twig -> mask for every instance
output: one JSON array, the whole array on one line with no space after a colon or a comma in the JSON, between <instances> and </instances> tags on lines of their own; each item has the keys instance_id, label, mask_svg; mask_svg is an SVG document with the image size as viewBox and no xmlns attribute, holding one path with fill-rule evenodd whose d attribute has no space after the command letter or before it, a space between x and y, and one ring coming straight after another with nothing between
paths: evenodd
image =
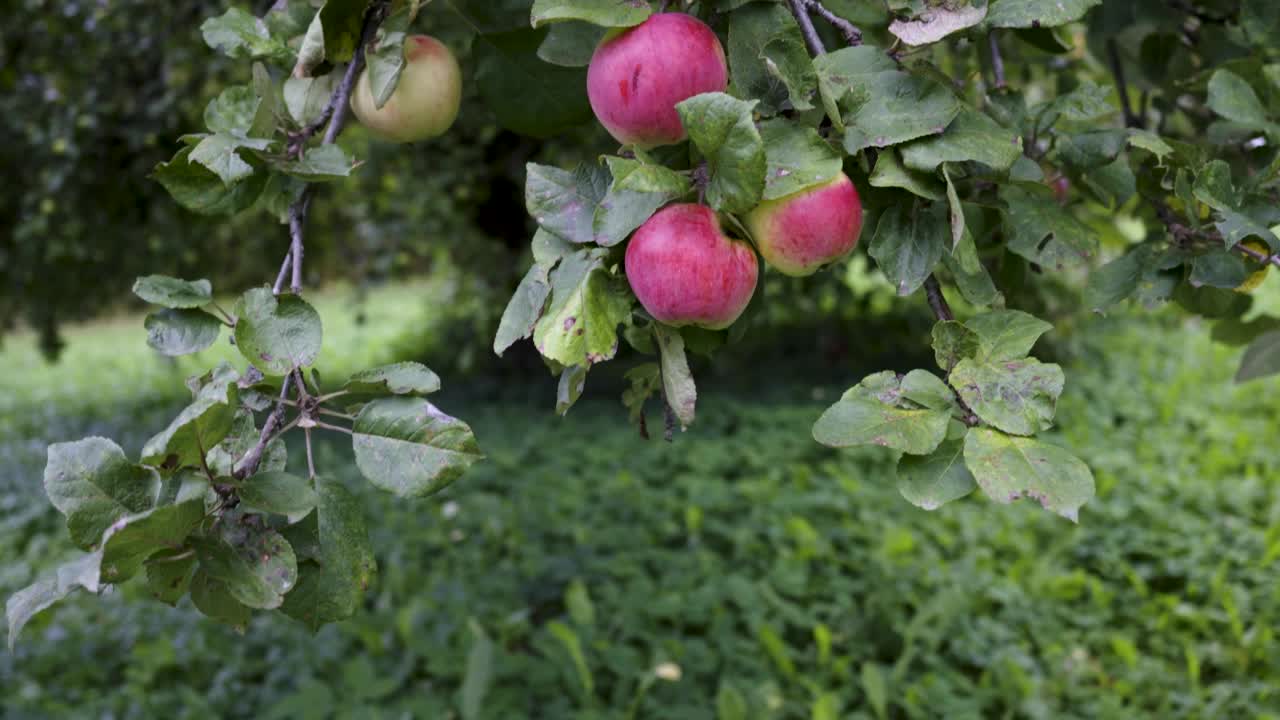
<instances>
[{"instance_id":1,"label":"twig","mask_svg":"<svg viewBox=\"0 0 1280 720\"><path fill-rule=\"evenodd\" d=\"M808 9L816 13L840 31L849 46L854 47L861 45L863 40L862 32L854 24L830 10L818 0L803 0Z\"/></svg>"},{"instance_id":2,"label":"twig","mask_svg":"<svg viewBox=\"0 0 1280 720\"><path fill-rule=\"evenodd\" d=\"M273 293L278 296L283 290L285 281L289 276L289 272L292 266L292 253L291 248L286 253L282 264L273 288Z\"/></svg>"},{"instance_id":3,"label":"twig","mask_svg":"<svg viewBox=\"0 0 1280 720\"><path fill-rule=\"evenodd\" d=\"M1117 90L1126 127L1135 128L1143 128L1144 123L1135 113L1131 106L1126 78L1117 42L1114 38L1109 38L1106 43L1108 56L1112 72L1117 84Z\"/></svg>"},{"instance_id":4,"label":"twig","mask_svg":"<svg viewBox=\"0 0 1280 720\"><path fill-rule=\"evenodd\" d=\"M1006 87L1006 80L1004 64L996 32L993 30L988 32L988 41L990 50L993 74L996 88L999 89Z\"/></svg>"},{"instance_id":5,"label":"twig","mask_svg":"<svg viewBox=\"0 0 1280 720\"><path fill-rule=\"evenodd\" d=\"M1224 241L1219 231L1213 229L1197 230L1180 221L1175 212L1161 200L1144 195L1142 197L1153 207L1157 215L1166 228L1180 246L1187 246L1197 239L1220 245ZM1280 268L1280 253L1270 255L1246 246L1242 241L1230 248L1264 265L1270 264Z\"/></svg>"},{"instance_id":6,"label":"twig","mask_svg":"<svg viewBox=\"0 0 1280 720\"><path fill-rule=\"evenodd\" d=\"M351 435L355 432L351 429L323 422L324 421L314 420L315 426L319 428Z\"/></svg>"},{"instance_id":7,"label":"twig","mask_svg":"<svg viewBox=\"0 0 1280 720\"><path fill-rule=\"evenodd\" d=\"M245 455L240 468L234 471L234 476L238 479L243 479L253 474L260 464L265 450L277 426L281 423L286 407L283 402L278 402L275 408L268 417L261 431L258 443ZM292 377L288 375L283 379L280 400L287 400Z\"/></svg>"},{"instance_id":8,"label":"twig","mask_svg":"<svg viewBox=\"0 0 1280 720\"><path fill-rule=\"evenodd\" d=\"M1262 264L1272 264L1280 268L1280 254L1270 255L1253 249L1246 246L1242 243L1238 243L1234 248L1236 250Z\"/></svg>"},{"instance_id":9,"label":"twig","mask_svg":"<svg viewBox=\"0 0 1280 720\"><path fill-rule=\"evenodd\" d=\"M808 13L809 4L808 0L787 0L789 8L799 26L806 45L813 56L825 55L825 48Z\"/></svg>"},{"instance_id":10,"label":"twig","mask_svg":"<svg viewBox=\"0 0 1280 720\"><path fill-rule=\"evenodd\" d=\"M345 126L349 113L350 97L365 62L365 47L371 43L379 26L386 17L389 6L387 0L381 0L369 8L364 16L360 40L339 84L331 96L321 118L290 138L289 153L295 157L301 155L307 141L318 131L321 124L327 121L328 125L321 143L325 145L334 143ZM291 241L287 262L291 267L291 289L294 294L301 293L305 228L314 186L309 183L290 207L288 215ZM282 290L283 268L282 273L278 278L275 290L277 294Z\"/></svg>"},{"instance_id":11,"label":"twig","mask_svg":"<svg viewBox=\"0 0 1280 720\"><path fill-rule=\"evenodd\" d=\"M311 433L311 428L305 428L304 431L306 452L308 468L308 478L314 482L316 475L312 446Z\"/></svg>"},{"instance_id":12,"label":"twig","mask_svg":"<svg viewBox=\"0 0 1280 720\"><path fill-rule=\"evenodd\" d=\"M930 274L924 282L924 288L926 292L926 296L930 307L939 321L949 321L954 320L954 315L944 296L939 282L935 276Z\"/></svg>"}]
</instances>

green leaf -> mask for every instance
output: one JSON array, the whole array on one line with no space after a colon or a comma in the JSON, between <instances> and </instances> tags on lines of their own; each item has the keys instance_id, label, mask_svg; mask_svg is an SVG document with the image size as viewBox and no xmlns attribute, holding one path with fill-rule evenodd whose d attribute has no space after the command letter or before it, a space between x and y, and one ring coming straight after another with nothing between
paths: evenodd
<instances>
[{"instance_id":1,"label":"green leaf","mask_svg":"<svg viewBox=\"0 0 1280 720\"><path fill-rule=\"evenodd\" d=\"M339 72L332 72L319 77L289 78L283 84L283 95L285 106L291 118L300 126L307 126L313 124L321 117L341 79Z\"/></svg>"},{"instance_id":2,"label":"green leaf","mask_svg":"<svg viewBox=\"0 0 1280 720\"><path fill-rule=\"evenodd\" d=\"M932 328L932 344L938 366L948 374L962 359L974 357L979 353L980 339L977 333L957 321L938 321Z\"/></svg>"},{"instance_id":3,"label":"green leaf","mask_svg":"<svg viewBox=\"0 0 1280 720\"><path fill-rule=\"evenodd\" d=\"M1117 107L1107 100L1112 88L1099 86L1092 79L1084 79L1081 84L1069 92L1058 96L1033 108L1032 113L1038 119L1034 128L1042 132L1056 125L1061 118L1079 123L1083 123L1117 113Z\"/></svg>"},{"instance_id":4,"label":"green leaf","mask_svg":"<svg viewBox=\"0 0 1280 720\"><path fill-rule=\"evenodd\" d=\"M101 561L101 582L118 584L132 577L140 571L145 560L159 551L179 549L204 518L205 510L203 499L194 499L177 504L154 508L139 514L122 518L113 523L104 534Z\"/></svg>"},{"instance_id":5,"label":"green leaf","mask_svg":"<svg viewBox=\"0 0 1280 720\"><path fill-rule=\"evenodd\" d=\"M1130 129L1128 140L1129 146L1140 148L1153 154L1163 163L1164 159L1174 154L1174 148L1158 135L1149 131L1137 129Z\"/></svg>"},{"instance_id":6,"label":"green leaf","mask_svg":"<svg viewBox=\"0 0 1280 720\"><path fill-rule=\"evenodd\" d=\"M711 175L707 191L707 201L715 209L732 213L746 212L758 204L764 191L767 162L763 141L754 123L752 113L756 103L740 100L723 93L705 93L682 101L676 108L692 142L707 160Z\"/></svg>"},{"instance_id":7,"label":"green leaf","mask_svg":"<svg viewBox=\"0 0 1280 720\"><path fill-rule=\"evenodd\" d=\"M930 135L941 135L961 111L962 104L949 89L933 80L895 70L875 74L865 78L865 84L848 92L840 104L845 128L844 145L846 152L852 154L868 147L883 148Z\"/></svg>"},{"instance_id":8,"label":"green leaf","mask_svg":"<svg viewBox=\"0 0 1280 720\"><path fill-rule=\"evenodd\" d=\"M281 606L285 596L295 585L298 575L296 556L290 544L277 532L265 526L258 516L231 514L221 517L218 537L195 537L190 541L196 551L199 562L199 573L222 584L230 596L248 608L273 609Z\"/></svg>"},{"instance_id":9,"label":"green leaf","mask_svg":"<svg viewBox=\"0 0 1280 720\"><path fill-rule=\"evenodd\" d=\"M500 356L512 345L519 340L531 337L538 321L542 314L551 291L549 273L544 265L534 263L521 281L503 313L494 340L494 352Z\"/></svg>"},{"instance_id":10,"label":"green leaf","mask_svg":"<svg viewBox=\"0 0 1280 720\"><path fill-rule=\"evenodd\" d=\"M1227 250L1219 249L1197 257L1192 261L1192 271L1188 281L1194 286L1207 286L1226 289L1233 289L1242 284L1251 274L1242 256Z\"/></svg>"},{"instance_id":11,"label":"green leaf","mask_svg":"<svg viewBox=\"0 0 1280 720\"><path fill-rule=\"evenodd\" d=\"M364 13L369 4L367 0L326 0L317 15L317 19L323 30L324 59L332 63L347 62L353 58L356 47L359 43Z\"/></svg>"},{"instance_id":12,"label":"green leaf","mask_svg":"<svg viewBox=\"0 0 1280 720\"><path fill-rule=\"evenodd\" d=\"M466 667L460 692L461 696L461 712L463 720L476 720L481 717L484 699L492 683L494 672L494 660L495 650L494 645L479 623L472 619L468 619L468 626L474 639L467 656Z\"/></svg>"},{"instance_id":13,"label":"green leaf","mask_svg":"<svg viewBox=\"0 0 1280 720\"><path fill-rule=\"evenodd\" d=\"M652 216L655 211L675 196L665 193L641 192L624 189L613 182L593 212L592 221L592 229L595 240L601 246L610 247L622 242L637 228Z\"/></svg>"},{"instance_id":14,"label":"green leaf","mask_svg":"<svg viewBox=\"0 0 1280 720\"><path fill-rule=\"evenodd\" d=\"M965 443L963 439L946 440L931 454L920 456L904 455L899 461L897 467L898 490L909 503L928 511L932 511L947 503L964 497L971 493L977 486L973 476L965 465L963 454Z\"/></svg>"},{"instance_id":15,"label":"green leaf","mask_svg":"<svg viewBox=\"0 0 1280 720\"><path fill-rule=\"evenodd\" d=\"M1084 293L1084 303L1087 308L1096 312L1102 312L1131 296L1136 292L1150 260L1150 254L1140 246L1122 256L1091 272Z\"/></svg>"},{"instance_id":16,"label":"green leaf","mask_svg":"<svg viewBox=\"0 0 1280 720\"><path fill-rule=\"evenodd\" d=\"M808 110L813 107L810 101L817 91L817 77L799 28L791 14L782 5L757 3L735 10L729 17L727 57L734 91L739 97L760 100L759 111L765 115L773 115L784 109Z\"/></svg>"},{"instance_id":17,"label":"green leaf","mask_svg":"<svg viewBox=\"0 0 1280 720\"><path fill-rule=\"evenodd\" d=\"M869 376L845 393L840 401L828 408L813 427L813 436L819 443L838 448L862 445L876 445L920 455L932 453L945 438L950 420L950 409L921 409L904 397L901 381L891 370ZM919 378L913 383L923 383Z\"/></svg>"},{"instance_id":18,"label":"green leaf","mask_svg":"<svg viewBox=\"0 0 1280 720\"><path fill-rule=\"evenodd\" d=\"M945 5L931 6L909 20L895 19L889 26L889 32L908 45L919 46L937 42L954 33L962 31L980 24L987 16L988 6L982 2L976 5L963 4L953 7Z\"/></svg>"},{"instance_id":19,"label":"green leaf","mask_svg":"<svg viewBox=\"0 0 1280 720\"><path fill-rule=\"evenodd\" d=\"M531 25L536 28L548 23L573 20L584 21L598 26L622 28L638 25L650 16L652 11L648 3L632 2L620 2L616 0L534 0L531 12Z\"/></svg>"},{"instance_id":20,"label":"green leaf","mask_svg":"<svg viewBox=\"0 0 1280 720\"><path fill-rule=\"evenodd\" d=\"M630 191L649 194L660 194L667 198L675 198L688 193L691 189L690 179L683 174L660 165L652 164L635 159L606 156L605 158L612 180L610 191Z\"/></svg>"},{"instance_id":21,"label":"green leaf","mask_svg":"<svg viewBox=\"0 0 1280 720\"><path fill-rule=\"evenodd\" d=\"M635 367L628 371L624 377L630 384L628 388L622 393L622 402L629 412L629 419L632 424L640 425L644 415L644 405L649 399L662 388L662 373L658 363L648 362Z\"/></svg>"},{"instance_id":22,"label":"green leaf","mask_svg":"<svg viewBox=\"0 0 1280 720\"><path fill-rule=\"evenodd\" d=\"M1033 358L983 362L965 358L960 361L950 373L951 382L967 405L985 422L1008 433L1026 436L1034 435L1050 428L1056 411L1056 401L1064 387L1064 376L1060 367L1054 364L1043 364Z\"/></svg>"},{"instance_id":23,"label":"green leaf","mask_svg":"<svg viewBox=\"0 0 1280 720\"><path fill-rule=\"evenodd\" d=\"M1241 383L1274 375L1280 373L1280 331L1273 331L1262 335L1255 340L1245 352L1235 378L1236 383Z\"/></svg>"},{"instance_id":24,"label":"green leaf","mask_svg":"<svg viewBox=\"0 0 1280 720\"><path fill-rule=\"evenodd\" d=\"M537 54L538 58L548 63L571 68L587 67L597 47L601 42L606 31L599 26L584 22L574 21L553 23L538 49Z\"/></svg>"},{"instance_id":25,"label":"green leaf","mask_svg":"<svg viewBox=\"0 0 1280 720\"><path fill-rule=\"evenodd\" d=\"M235 184L255 173L255 169L238 154L240 149L264 150L271 144L271 140L250 138L223 133L217 133L205 137L192 149L189 158L190 162L202 165L216 175L228 186Z\"/></svg>"},{"instance_id":26,"label":"green leaf","mask_svg":"<svg viewBox=\"0 0 1280 720\"><path fill-rule=\"evenodd\" d=\"M617 327L630 321L633 298L619 278L605 269L601 251L579 250L564 258L551 275L552 297L544 315L536 324L533 335L535 345L543 356L566 366L575 365L586 366L611 359L616 354L618 346Z\"/></svg>"},{"instance_id":27,"label":"green leaf","mask_svg":"<svg viewBox=\"0 0 1280 720\"><path fill-rule=\"evenodd\" d=\"M950 255L944 255L943 262L951 272L956 285L966 300L979 307L1002 306L1005 298L996 288L990 275L978 256L977 249L972 235L966 227L961 239Z\"/></svg>"},{"instance_id":28,"label":"green leaf","mask_svg":"<svg viewBox=\"0 0 1280 720\"><path fill-rule=\"evenodd\" d=\"M209 215L233 215L251 207L262 194L269 177L269 173L257 172L230 187L217 175L198 163L190 162L192 147L184 147L168 162L157 165L151 176L160 183L179 205L198 214Z\"/></svg>"},{"instance_id":29,"label":"green leaf","mask_svg":"<svg viewBox=\"0 0 1280 720\"><path fill-rule=\"evenodd\" d=\"M1001 186L1000 197L1007 206L1005 222L1009 250L1031 261L1051 269L1060 270L1084 265L1096 254L1098 241L1094 231L1057 203L1050 188L1037 184L1018 183Z\"/></svg>"},{"instance_id":30,"label":"green leaf","mask_svg":"<svg viewBox=\"0 0 1280 720\"><path fill-rule=\"evenodd\" d=\"M585 164L570 172L555 167L528 163L525 198L527 211L542 228L570 242L583 244L595 241L594 219L596 210L608 191L610 178L605 169L594 165Z\"/></svg>"},{"instance_id":31,"label":"green leaf","mask_svg":"<svg viewBox=\"0 0 1280 720\"><path fill-rule=\"evenodd\" d=\"M1227 69L1218 69L1213 73L1208 84L1207 106L1217 114L1232 121L1255 128L1264 129L1275 128L1269 121L1266 109L1254 90L1243 78Z\"/></svg>"},{"instance_id":32,"label":"green leaf","mask_svg":"<svg viewBox=\"0 0 1280 720\"><path fill-rule=\"evenodd\" d=\"M240 483L237 488L237 494L246 509L286 516L291 523L298 521L307 515L318 504L318 496L307 481L299 477L281 471L261 472Z\"/></svg>"},{"instance_id":33,"label":"green leaf","mask_svg":"<svg viewBox=\"0 0 1280 720\"><path fill-rule=\"evenodd\" d=\"M282 173L310 182L318 182L334 180L349 177L356 164L337 144L326 144L307 149L300 159L277 163L273 166Z\"/></svg>"},{"instance_id":34,"label":"green leaf","mask_svg":"<svg viewBox=\"0 0 1280 720\"><path fill-rule=\"evenodd\" d=\"M1013 310L998 310L979 315L965 322L965 326L976 334L978 341L978 351L973 357L979 361L996 363L1001 361L1020 359L1028 355L1038 338L1054 328L1051 324L1024 312Z\"/></svg>"},{"instance_id":35,"label":"green leaf","mask_svg":"<svg viewBox=\"0 0 1280 720\"><path fill-rule=\"evenodd\" d=\"M1077 523L1079 510L1094 494L1094 479L1087 465L1064 449L1028 438L1010 436L995 430L975 427L966 436L964 452L965 460L978 485L993 500L1005 505L1026 496L1038 501L1045 508Z\"/></svg>"},{"instance_id":36,"label":"green leaf","mask_svg":"<svg viewBox=\"0 0 1280 720\"><path fill-rule=\"evenodd\" d=\"M320 351L322 338L322 324L319 316L312 306L300 297L293 295L274 296L270 288L249 289L237 302L235 313L238 318L234 333L237 346L243 356L265 373L281 377L295 369L313 364Z\"/></svg>"},{"instance_id":37,"label":"green leaf","mask_svg":"<svg viewBox=\"0 0 1280 720\"><path fill-rule=\"evenodd\" d=\"M205 615L231 626L241 632L245 629L251 617L251 609L235 598L230 592L227 584L210 576L202 567L197 567L188 587L193 605Z\"/></svg>"},{"instance_id":38,"label":"green leaf","mask_svg":"<svg viewBox=\"0 0 1280 720\"><path fill-rule=\"evenodd\" d=\"M212 287L208 280L187 281L160 275L152 275L136 279L132 292L146 302L172 309L184 309L199 308L212 302Z\"/></svg>"},{"instance_id":39,"label":"green leaf","mask_svg":"<svg viewBox=\"0 0 1280 720\"><path fill-rule=\"evenodd\" d=\"M1079 20L1092 8L1101 4L1103 0L992 0L986 22L991 27L1032 28L1051 28Z\"/></svg>"},{"instance_id":40,"label":"green leaf","mask_svg":"<svg viewBox=\"0 0 1280 720\"><path fill-rule=\"evenodd\" d=\"M118 520L129 515L146 511L153 506L160 492L160 476L155 470L131 463L115 443L105 438L91 437L79 441L53 444L48 447L48 459L43 478L46 493L52 505L65 516L72 541L83 550L98 546L105 531Z\"/></svg>"},{"instance_id":41,"label":"green leaf","mask_svg":"<svg viewBox=\"0 0 1280 720\"><path fill-rule=\"evenodd\" d=\"M832 181L842 170L842 157L814 129L786 120L779 119L762 123L759 129L765 146L767 167L763 197L767 200L780 198Z\"/></svg>"},{"instance_id":42,"label":"green leaf","mask_svg":"<svg viewBox=\"0 0 1280 720\"><path fill-rule=\"evenodd\" d=\"M1241 0L1239 24L1250 43L1259 49L1272 49L1280 45L1280 6L1270 0Z\"/></svg>"},{"instance_id":43,"label":"green leaf","mask_svg":"<svg viewBox=\"0 0 1280 720\"><path fill-rule=\"evenodd\" d=\"M1216 211L1222 220L1215 225L1223 235L1225 246L1229 249L1250 236L1256 236L1273 247L1278 240L1266 224L1259 222L1240 210L1239 200L1240 194L1233 185L1231 166L1223 160L1213 160L1197 172L1192 190L1194 197Z\"/></svg>"},{"instance_id":44,"label":"green leaf","mask_svg":"<svg viewBox=\"0 0 1280 720\"><path fill-rule=\"evenodd\" d=\"M239 375L229 363L223 362L200 380L201 384L191 404L182 410L166 429L152 437L143 447L141 462L150 465L165 465L173 467L197 466L203 461L206 452L214 447L226 437L232 428L237 408Z\"/></svg>"},{"instance_id":45,"label":"green leaf","mask_svg":"<svg viewBox=\"0 0 1280 720\"><path fill-rule=\"evenodd\" d=\"M514 31L479 35L474 42L475 83L484 103L495 115L500 125L519 134L540 138L548 138L590 120L592 113L586 94L586 72L584 68L571 68L552 65L539 60L537 52L547 34L546 30L526 29Z\"/></svg>"},{"instance_id":46,"label":"green leaf","mask_svg":"<svg viewBox=\"0 0 1280 720\"><path fill-rule=\"evenodd\" d=\"M182 596L186 594L190 586L197 560L194 550L184 549L163 550L152 555L145 564L147 588L153 597L171 606L175 606Z\"/></svg>"},{"instance_id":47,"label":"green leaf","mask_svg":"<svg viewBox=\"0 0 1280 720\"><path fill-rule=\"evenodd\" d=\"M695 383L687 362L684 339L678 329L665 326L659 323L654 323L654 330L660 354L662 385L666 402L671 408L684 430L694 423L696 407L697 395Z\"/></svg>"},{"instance_id":48,"label":"green leaf","mask_svg":"<svg viewBox=\"0 0 1280 720\"><path fill-rule=\"evenodd\" d=\"M263 101L250 86L230 86L222 91L217 98L209 102L204 113L204 121L210 132L244 136L248 135L253 127L258 110Z\"/></svg>"},{"instance_id":49,"label":"green leaf","mask_svg":"<svg viewBox=\"0 0 1280 720\"><path fill-rule=\"evenodd\" d=\"M317 510L301 523L289 528L289 539L308 559L300 564L298 581L280 609L285 614L303 623L314 632L327 623L343 620L353 615L360 605L377 572L377 567L359 502L340 482L321 476L315 481L319 501Z\"/></svg>"},{"instance_id":50,"label":"green leaf","mask_svg":"<svg viewBox=\"0 0 1280 720\"><path fill-rule=\"evenodd\" d=\"M818 79L820 95L828 115L837 130L844 132L846 128L841 110L844 99L852 92L861 92L870 77L880 73L897 71L897 64L879 48L871 45L845 48L819 56L813 60Z\"/></svg>"},{"instance_id":51,"label":"green leaf","mask_svg":"<svg viewBox=\"0 0 1280 720\"><path fill-rule=\"evenodd\" d=\"M945 208L940 205L931 205L923 209L917 207L918 203L899 202L884 211L878 224L868 252L874 259L901 296L909 295L919 288L941 259L946 249L949 231Z\"/></svg>"},{"instance_id":52,"label":"green leaf","mask_svg":"<svg viewBox=\"0 0 1280 720\"><path fill-rule=\"evenodd\" d=\"M144 326L148 333L147 344L162 354L170 357L186 355L199 352L211 346L219 337L222 323L215 317L201 310L191 309L176 310L166 309L159 312L146 315Z\"/></svg>"},{"instance_id":53,"label":"green leaf","mask_svg":"<svg viewBox=\"0 0 1280 720\"><path fill-rule=\"evenodd\" d=\"M575 366L566 366L561 373L557 389L557 397L555 411L557 415L564 416L578 400L581 396L585 388L585 380L590 366Z\"/></svg>"},{"instance_id":54,"label":"green leaf","mask_svg":"<svg viewBox=\"0 0 1280 720\"><path fill-rule=\"evenodd\" d=\"M949 162L977 162L999 171L1007 171L1022 154L1022 138L1016 133L1005 129L985 114L970 108L964 108L943 134L910 143L901 148L903 162L908 168L925 171L935 171L939 165Z\"/></svg>"},{"instance_id":55,"label":"green leaf","mask_svg":"<svg viewBox=\"0 0 1280 720\"><path fill-rule=\"evenodd\" d=\"M286 45L271 36L265 22L242 9L233 7L220 16L208 19L200 26L205 43L211 48L219 51L231 58L252 58L287 59L292 53Z\"/></svg>"},{"instance_id":56,"label":"green leaf","mask_svg":"<svg viewBox=\"0 0 1280 720\"><path fill-rule=\"evenodd\" d=\"M880 152L877 156L875 167L869 179L869 184L874 187L889 188L901 188L919 197L931 200L941 200L944 196L943 188L937 183L935 178L927 174L914 172L905 168L900 161L898 150L890 148Z\"/></svg>"},{"instance_id":57,"label":"green leaf","mask_svg":"<svg viewBox=\"0 0 1280 720\"><path fill-rule=\"evenodd\" d=\"M6 602L6 616L8 627L8 645L11 652L22 630L32 617L79 588L95 594L99 589L99 567L100 553L91 553L59 566L52 576L43 578L11 595Z\"/></svg>"},{"instance_id":58,"label":"green leaf","mask_svg":"<svg viewBox=\"0 0 1280 720\"><path fill-rule=\"evenodd\" d=\"M421 363L413 362L401 362L358 372L352 375L342 389L348 392L358 394L426 395L439 391L441 384L439 376Z\"/></svg>"},{"instance_id":59,"label":"green leaf","mask_svg":"<svg viewBox=\"0 0 1280 720\"><path fill-rule=\"evenodd\" d=\"M353 442L357 466L365 477L376 486L402 497L418 497L432 494L446 487L463 474L469 466L483 457L470 428L462 421L444 414L428 401L414 397L379 398L365 405L355 420Z\"/></svg>"},{"instance_id":60,"label":"green leaf","mask_svg":"<svg viewBox=\"0 0 1280 720\"><path fill-rule=\"evenodd\" d=\"M932 373L919 369L908 372L902 379L900 391L902 397L916 404L929 409L951 411L955 406L955 395L945 382Z\"/></svg>"},{"instance_id":61,"label":"green leaf","mask_svg":"<svg viewBox=\"0 0 1280 720\"><path fill-rule=\"evenodd\" d=\"M385 32L373 50L366 52L367 66L371 94L376 108L382 108L394 93L406 63L404 45L407 35L403 32Z\"/></svg>"}]
</instances>

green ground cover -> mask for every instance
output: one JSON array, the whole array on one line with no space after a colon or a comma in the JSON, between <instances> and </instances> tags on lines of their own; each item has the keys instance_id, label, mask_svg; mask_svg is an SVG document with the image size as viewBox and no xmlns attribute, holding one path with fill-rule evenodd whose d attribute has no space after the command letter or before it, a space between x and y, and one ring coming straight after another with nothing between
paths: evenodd
<instances>
[{"instance_id":1,"label":"green ground cover","mask_svg":"<svg viewBox=\"0 0 1280 720\"><path fill-rule=\"evenodd\" d=\"M5 717L696 718L1026 717L1037 718L1277 718L1280 671L1280 457L1273 448L1280 409L1276 380L1239 387L1229 383L1239 353L1209 344L1206 330L1169 327L1161 318L1092 320L1054 348L1070 365L1055 440L1091 462L1100 490L1076 526L1025 503L999 507L977 496L927 514L899 498L886 453L832 451L811 442L807 427L843 387L795 378L761 392L751 377L708 382L696 427L672 444L638 439L611 393L598 392L561 420L523 390L483 397L448 391L441 404L472 423L489 458L439 499L405 503L367 488L336 445L321 445L319 465L346 480L366 500L381 576L362 614L313 636L284 617L260 616L242 637L193 613L143 601L138 588L126 586L102 598L79 596L31 623L15 653L0 653L0 714ZM43 368L19 336L0 353L0 461L0 593L9 594L71 550L56 517L38 495L44 444L90 433L111 434L133 450L162 423L187 368L150 357L135 317L79 331L61 367ZM371 295L363 326L336 309L353 305L349 293L323 295L329 374L391 358L435 330L422 314L427 287Z\"/></svg>"}]
</instances>

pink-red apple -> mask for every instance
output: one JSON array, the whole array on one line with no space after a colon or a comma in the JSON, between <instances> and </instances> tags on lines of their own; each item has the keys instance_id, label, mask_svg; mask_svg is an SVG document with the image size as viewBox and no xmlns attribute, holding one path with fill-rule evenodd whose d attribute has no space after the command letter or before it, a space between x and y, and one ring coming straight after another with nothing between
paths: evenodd
<instances>
[{"instance_id":1,"label":"pink-red apple","mask_svg":"<svg viewBox=\"0 0 1280 720\"><path fill-rule=\"evenodd\" d=\"M802 190L794 194L762 202L747 215L746 224L762 256L766 262L783 274L796 277L811 275L821 267L845 256L857 245L862 227L862 205L855 187L845 173L839 173L835 178L824 184Z\"/></svg>"},{"instance_id":2,"label":"pink-red apple","mask_svg":"<svg viewBox=\"0 0 1280 720\"><path fill-rule=\"evenodd\" d=\"M447 46L430 36L416 35L407 38L404 47L405 65L394 92L381 108L376 107L368 68L361 74L351 99L352 110L361 123L382 139L403 143L419 141L441 135L452 125L458 113L461 99L461 72L456 59Z\"/></svg>"},{"instance_id":3,"label":"pink-red apple","mask_svg":"<svg viewBox=\"0 0 1280 720\"><path fill-rule=\"evenodd\" d=\"M729 82L725 52L714 32L698 19L682 13L661 13L632 28L610 32L596 49L589 65L587 87L590 104L597 118L613 137L621 143L646 148L677 143L685 138L685 131L675 107L681 101L701 93L725 91Z\"/></svg>"},{"instance_id":4,"label":"pink-red apple","mask_svg":"<svg viewBox=\"0 0 1280 720\"><path fill-rule=\"evenodd\" d=\"M625 253L625 272L632 289L642 305L657 321L673 326L692 325L715 330L727 328L739 317L751 299L757 283L758 267L755 253L747 242L731 238L724 233L715 212L708 207L695 204L677 204L662 209L643 224L632 236Z\"/></svg>"}]
</instances>

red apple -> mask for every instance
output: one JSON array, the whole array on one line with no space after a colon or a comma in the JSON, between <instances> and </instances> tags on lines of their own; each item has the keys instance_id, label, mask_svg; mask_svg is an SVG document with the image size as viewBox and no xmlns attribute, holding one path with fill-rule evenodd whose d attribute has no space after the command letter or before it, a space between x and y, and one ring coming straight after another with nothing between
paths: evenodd
<instances>
[{"instance_id":1,"label":"red apple","mask_svg":"<svg viewBox=\"0 0 1280 720\"><path fill-rule=\"evenodd\" d=\"M407 38L404 47L406 63L394 92L382 108L377 108L371 87L368 67L361 75L351 98L351 108L360 122L382 139L402 143L413 142L441 135L452 125L458 113L461 99L461 72L455 57L445 45L430 36L415 35Z\"/></svg>"},{"instance_id":2,"label":"red apple","mask_svg":"<svg viewBox=\"0 0 1280 720\"><path fill-rule=\"evenodd\" d=\"M855 187L845 173L839 173L832 181L784 197L763 201L746 216L746 224L763 258L782 274L796 277L810 275L823 266L846 256L857 245L862 227L862 205Z\"/></svg>"},{"instance_id":3,"label":"red apple","mask_svg":"<svg viewBox=\"0 0 1280 720\"><path fill-rule=\"evenodd\" d=\"M625 253L625 272L632 289L645 309L658 321L676 327L690 325L716 330L728 327L741 315L754 293L758 274L756 254L747 242L731 238L722 231L716 213L708 207L694 204L677 204L662 209L643 224L633 235Z\"/></svg>"},{"instance_id":4,"label":"red apple","mask_svg":"<svg viewBox=\"0 0 1280 720\"><path fill-rule=\"evenodd\" d=\"M729 82L725 52L714 32L698 19L681 13L661 13L632 28L610 32L596 49L589 65L587 87L590 104L596 116L613 137L621 143L646 148L680 142L686 135L675 107L681 101L701 93L725 91Z\"/></svg>"}]
</instances>

